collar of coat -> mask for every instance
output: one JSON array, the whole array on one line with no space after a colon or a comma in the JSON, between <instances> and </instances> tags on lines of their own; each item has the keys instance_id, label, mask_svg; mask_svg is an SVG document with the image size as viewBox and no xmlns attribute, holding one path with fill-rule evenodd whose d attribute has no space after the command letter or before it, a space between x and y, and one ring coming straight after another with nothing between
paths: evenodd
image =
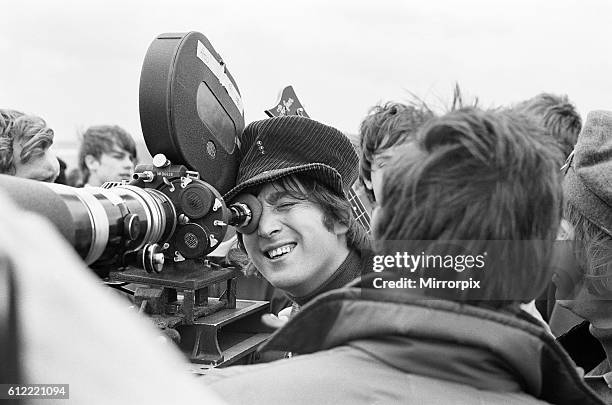
<instances>
[{"instance_id":1,"label":"collar of coat","mask_svg":"<svg viewBox=\"0 0 612 405\"><path fill-rule=\"evenodd\" d=\"M311 301L285 326L273 334L271 338L260 350L276 350L307 354L345 345L356 347L406 372L422 374L488 389L507 391L518 389L551 403L566 404L600 404L604 403L585 384L574 363L556 341L540 326L512 315L450 301L428 299L411 295L403 291L376 290L348 287L323 294ZM443 370L444 362L426 360L432 356L416 356L420 348L444 357L454 352L447 360L456 367L451 371ZM402 344L407 352L401 355ZM481 367L484 361L487 369Z\"/></svg>"},{"instance_id":2,"label":"collar of coat","mask_svg":"<svg viewBox=\"0 0 612 405\"><path fill-rule=\"evenodd\" d=\"M340 288L346 285L368 271L368 265L370 269L372 257L369 252L359 252L353 249L352 248L343 262L324 284L308 295L303 297L296 297L289 295L289 298L300 306L304 305L310 301L315 297L325 292Z\"/></svg>"}]
</instances>

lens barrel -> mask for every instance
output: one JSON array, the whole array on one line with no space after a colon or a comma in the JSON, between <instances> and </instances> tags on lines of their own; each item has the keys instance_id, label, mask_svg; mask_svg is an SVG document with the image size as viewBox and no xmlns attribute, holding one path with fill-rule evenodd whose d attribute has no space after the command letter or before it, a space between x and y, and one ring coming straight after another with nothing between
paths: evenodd
<instances>
[{"instance_id":1,"label":"lens barrel","mask_svg":"<svg viewBox=\"0 0 612 405\"><path fill-rule=\"evenodd\" d=\"M175 207L168 196L155 189L149 189L128 185L119 185L108 189L95 187L75 188L59 184L39 182L0 174L0 189L6 192L22 209L40 214L50 220L88 265L101 261L110 261L127 252L135 251L156 243L161 245L171 237L176 227L177 215Z\"/></svg>"}]
</instances>

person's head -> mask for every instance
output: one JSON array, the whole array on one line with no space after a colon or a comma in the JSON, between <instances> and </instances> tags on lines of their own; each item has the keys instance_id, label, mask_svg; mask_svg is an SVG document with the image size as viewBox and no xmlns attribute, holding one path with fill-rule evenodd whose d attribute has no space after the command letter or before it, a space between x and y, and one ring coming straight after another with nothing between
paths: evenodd
<instances>
[{"instance_id":1,"label":"person's head","mask_svg":"<svg viewBox=\"0 0 612 405\"><path fill-rule=\"evenodd\" d=\"M544 129L528 117L507 111L485 111L474 108L463 108L432 120L419 131L415 142L402 146L388 168L381 200L373 220L374 239L382 241L419 241L419 249L441 245L435 241L465 241L465 251L480 255L491 245L489 241L521 241L522 246L533 246L533 250L544 248L541 259L546 262L559 226L562 198L560 165L562 161L561 151ZM539 262L537 254L525 268L507 263L499 268L487 268L480 273L481 289L464 291L447 289L442 292L428 291L430 295L444 294L444 298L460 301L478 300L489 306L504 305L513 300L507 297L521 297L520 301L536 297L550 280L550 273L543 271L537 272ZM462 279L470 274L451 271L448 277ZM420 268L421 275L426 275L428 270Z\"/></svg>"},{"instance_id":2,"label":"person's head","mask_svg":"<svg viewBox=\"0 0 612 405\"><path fill-rule=\"evenodd\" d=\"M557 287L557 297L562 305L588 320L597 327L612 327L612 319L610 315L612 308L612 235L612 185L610 181L612 174L612 111L593 111L588 114L583 130L578 138L574 153L568 160L564 169L566 173L563 185L565 201L564 218L569 224L568 239L573 240L573 252L576 266L567 268L555 275L554 281Z\"/></svg>"},{"instance_id":3,"label":"person's head","mask_svg":"<svg viewBox=\"0 0 612 405\"><path fill-rule=\"evenodd\" d=\"M548 93L540 93L534 97L521 103L514 107L517 111L534 116L541 123L560 144L566 157L572 152L577 139L582 127L582 121L580 116L575 107L568 98L567 95L556 95Z\"/></svg>"},{"instance_id":4,"label":"person's head","mask_svg":"<svg viewBox=\"0 0 612 405\"><path fill-rule=\"evenodd\" d=\"M56 179L59 173L59 163L54 153L50 149L53 142L54 133L52 129L48 128L46 123L42 118L7 109L0 109L0 173L37 180L52 182Z\"/></svg>"},{"instance_id":5,"label":"person's head","mask_svg":"<svg viewBox=\"0 0 612 405\"><path fill-rule=\"evenodd\" d=\"M252 264L271 284L295 296L305 296L317 289L335 272L351 250L364 248L367 244L365 232L355 220L347 197L348 191L357 176L357 155L347 137L336 129L307 118L296 116L286 116L259 121L249 124L242 135L241 159L236 186L223 197L227 201L240 200L240 194L249 193L257 197L263 209L256 228L252 233L239 234L239 238Z\"/></svg>"},{"instance_id":6,"label":"person's head","mask_svg":"<svg viewBox=\"0 0 612 405\"><path fill-rule=\"evenodd\" d=\"M363 120L360 127L360 148L361 152L359 177L364 186L369 199L374 201L381 197L382 180L386 164L392 155L392 149L396 146L413 140L419 128L434 116L433 112L424 105L411 104L407 105L400 103L390 102L385 104L373 107L370 112Z\"/></svg>"},{"instance_id":7,"label":"person's head","mask_svg":"<svg viewBox=\"0 0 612 405\"><path fill-rule=\"evenodd\" d=\"M119 126L102 125L89 127L83 135L79 153L79 167L82 173L84 183L93 186L99 186L108 181L130 180L137 157L135 142L130 134Z\"/></svg>"}]
</instances>

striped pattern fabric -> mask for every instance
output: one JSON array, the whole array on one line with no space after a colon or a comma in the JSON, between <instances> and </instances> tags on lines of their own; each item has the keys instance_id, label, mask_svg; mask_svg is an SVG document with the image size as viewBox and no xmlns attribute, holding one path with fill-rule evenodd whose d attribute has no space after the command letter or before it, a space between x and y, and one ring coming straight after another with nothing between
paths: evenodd
<instances>
[{"instance_id":1,"label":"striped pattern fabric","mask_svg":"<svg viewBox=\"0 0 612 405\"><path fill-rule=\"evenodd\" d=\"M288 175L299 173L305 173L326 185L339 194L347 197L349 189L358 177L358 157L349 139L339 130L311 119L299 116L282 116L253 122L247 126L241 137L241 155L236 186L223 197L227 202L247 188L279 179Z\"/></svg>"}]
</instances>

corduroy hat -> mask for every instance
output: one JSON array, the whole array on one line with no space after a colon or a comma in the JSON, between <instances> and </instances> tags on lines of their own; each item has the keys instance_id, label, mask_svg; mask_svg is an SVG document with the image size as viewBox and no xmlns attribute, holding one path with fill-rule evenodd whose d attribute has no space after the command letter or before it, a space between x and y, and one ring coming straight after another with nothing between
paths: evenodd
<instances>
[{"instance_id":1,"label":"corduroy hat","mask_svg":"<svg viewBox=\"0 0 612 405\"><path fill-rule=\"evenodd\" d=\"M241 137L241 155L236 184L223 198L229 202L236 196L248 188L276 180L289 175L303 173L321 182L338 194L347 197L349 189L357 178L358 170L358 157L349 139L339 130L311 119L300 116L282 116L253 122L246 127Z\"/></svg>"},{"instance_id":2,"label":"corduroy hat","mask_svg":"<svg viewBox=\"0 0 612 405\"><path fill-rule=\"evenodd\" d=\"M612 236L612 111L592 111L588 115L584 126L579 136L575 147L566 164L566 173L563 185L565 199L569 202L583 215L592 222L604 230L608 235Z\"/></svg>"}]
</instances>

